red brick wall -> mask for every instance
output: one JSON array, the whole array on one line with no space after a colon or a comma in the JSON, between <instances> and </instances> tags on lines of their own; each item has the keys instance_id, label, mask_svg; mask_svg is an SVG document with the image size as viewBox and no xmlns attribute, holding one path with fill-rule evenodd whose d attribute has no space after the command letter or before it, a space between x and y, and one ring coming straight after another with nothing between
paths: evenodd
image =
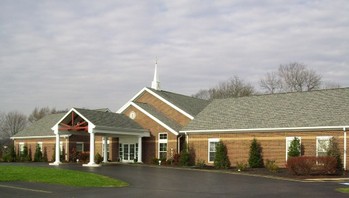
<instances>
[{"instance_id":1,"label":"red brick wall","mask_svg":"<svg viewBox=\"0 0 349 198\"><path fill-rule=\"evenodd\" d=\"M206 164L213 165L208 163L208 138L219 138L227 146L229 159L233 167L238 162L248 163L249 149L252 139L256 138L263 148L263 159L275 160L278 166L285 167L286 159L286 137L301 137L301 143L303 147L303 155L308 156L316 156L316 136L334 136L337 140L342 154L343 152L343 131L324 131L320 132L271 132L249 133L233 133L199 134L189 134L189 147L195 151L196 160L204 160ZM348 160L348 153L347 158ZM343 161L343 154L342 159Z\"/></svg>"},{"instance_id":2,"label":"red brick wall","mask_svg":"<svg viewBox=\"0 0 349 198\"><path fill-rule=\"evenodd\" d=\"M136 117L134 120L142 127L149 130L150 132L150 137L144 137L142 142L142 146L143 152L142 159L144 163L151 163L154 158L158 158L158 134L161 133L167 133L168 135L167 156L167 158L171 158L171 148L173 156L177 151L177 136L147 116L137 109L131 106L125 110L124 114L128 116L132 110L133 111L136 112Z\"/></svg>"},{"instance_id":3,"label":"red brick wall","mask_svg":"<svg viewBox=\"0 0 349 198\"><path fill-rule=\"evenodd\" d=\"M162 101L151 94L147 92L144 92L141 97L140 97L136 100L137 102L146 103L154 107L159 111L166 115L169 119L170 118L182 126L184 126L188 124L190 120L189 118L183 115L183 114L171 107L167 104L163 102Z\"/></svg>"}]
</instances>

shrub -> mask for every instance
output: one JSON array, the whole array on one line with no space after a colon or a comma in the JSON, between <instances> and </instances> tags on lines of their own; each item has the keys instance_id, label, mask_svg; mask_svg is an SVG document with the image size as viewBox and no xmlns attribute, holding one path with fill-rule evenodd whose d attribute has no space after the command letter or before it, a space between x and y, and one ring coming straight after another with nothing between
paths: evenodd
<instances>
[{"instance_id":1,"label":"shrub","mask_svg":"<svg viewBox=\"0 0 349 198\"><path fill-rule=\"evenodd\" d=\"M152 164L159 165L159 159L157 158L153 158L152 160Z\"/></svg>"},{"instance_id":2,"label":"shrub","mask_svg":"<svg viewBox=\"0 0 349 198\"><path fill-rule=\"evenodd\" d=\"M79 161L81 161L82 163L86 163L90 160L89 159L90 152L81 152L80 154Z\"/></svg>"},{"instance_id":3,"label":"shrub","mask_svg":"<svg viewBox=\"0 0 349 198\"><path fill-rule=\"evenodd\" d=\"M42 160L44 162L48 162L47 149L45 146L44 149ZM62 160L61 159L61 161L62 161Z\"/></svg>"},{"instance_id":4,"label":"shrub","mask_svg":"<svg viewBox=\"0 0 349 198\"><path fill-rule=\"evenodd\" d=\"M293 140L292 140L288 149L288 153L287 153L289 157L296 157L301 155L301 147L300 140L296 137L295 136Z\"/></svg>"},{"instance_id":5,"label":"shrub","mask_svg":"<svg viewBox=\"0 0 349 198\"><path fill-rule=\"evenodd\" d=\"M341 158L341 154L339 149L337 140L334 137L330 139L329 145L327 151L327 156L330 156L335 158L337 162L337 171L339 174L342 173L343 169L343 166Z\"/></svg>"},{"instance_id":6,"label":"shrub","mask_svg":"<svg viewBox=\"0 0 349 198\"><path fill-rule=\"evenodd\" d=\"M4 150L3 154L3 158L2 158L4 162L15 162L16 160L16 154L15 149L13 145L9 146L6 150Z\"/></svg>"},{"instance_id":7,"label":"shrub","mask_svg":"<svg viewBox=\"0 0 349 198\"><path fill-rule=\"evenodd\" d=\"M223 169L221 168L228 169L230 166L230 162L227 153L227 149L225 145L222 141L219 141L217 145L216 146L216 152L214 162L215 169L216 168Z\"/></svg>"},{"instance_id":8,"label":"shrub","mask_svg":"<svg viewBox=\"0 0 349 198\"><path fill-rule=\"evenodd\" d=\"M248 162L250 167L253 168L258 168L263 167L262 146L257 142L258 141L254 138L251 143L250 148L249 154L249 158Z\"/></svg>"},{"instance_id":9,"label":"shrub","mask_svg":"<svg viewBox=\"0 0 349 198\"><path fill-rule=\"evenodd\" d=\"M276 165L275 160L271 160L267 159L266 162L265 167L271 172L278 172L276 171L280 168Z\"/></svg>"},{"instance_id":10,"label":"shrub","mask_svg":"<svg viewBox=\"0 0 349 198\"><path fill-rule=\"evenodd\" d=\"M301 157L292 157L288 159L287 164L287 169L292 173L296 175L331 175L336 173L337 162L335 157L307 157L303 156Z\"/></svg>"},{"instance_id":11,"label":"shrub","mask_svg":"<svg viewBox=\"0 0 349 198\"><path fill-rule=\"evenodd\" d=\"M95 163L100 164L103 160L103 158L98 152L95 156Z\"/></svg>"},{"instance_id":12,"label":"shrub","mask_svg":"<svg viewBox=\"0 0 349 198\"><path fill-rule=\"evenodd\" d=\"M196 163L196 166L200 168L202 168L206 167L205 160L200 160L199 158Z\"/></svg>"},{"instance_id":13,"label":"shrub","mask_svg":"<svg viewBox=\"0 0 349 198\"><path fill-rule=\"evenodd\" d=\"M42 160L42 154L41 149L38 143L36 146L36 148L34 156L34 161L37 162L41 162Z\"/></svg>"},{"instance_id":14,"label":"shrub","mask_svg":"<svg viewBox=\"0 0 349 198\"><path fill-rule=\"evenodd\" d=\"M186 150L188 149L183 149L181 152L179 160L179 165L182 166L189 166L191 165L190 160L190 153Z\"/></svg>"},{"instance_id":15,"label":"shrub","mask_svg":"<svg viewBox=\"0 0 349 198\"><path fill-rule=\"evenodd\" d=\"M180 154L176 153L175 155L174 153L173 160L173 164L175 165L179 165L180 158Z\"/></svg>"},{"instance_id":16,"label":"shrub","mask_svg":"<svg viewBox=\"0 0 349 198\"><path fill-rule=\"evenodd\" d=\"M237 161L236 166L237 171L243 171L247 170L248 165L246 164L248 163L238 162Z\"/></svg>"}]
</instances>

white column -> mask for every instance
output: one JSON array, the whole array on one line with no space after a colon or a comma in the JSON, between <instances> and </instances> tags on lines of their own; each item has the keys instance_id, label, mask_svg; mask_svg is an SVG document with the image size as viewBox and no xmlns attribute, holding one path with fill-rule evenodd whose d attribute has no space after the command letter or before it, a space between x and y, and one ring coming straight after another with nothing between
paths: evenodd
<instances>
[{"instance_id":1,"label":"white column","mask_svg":"<svg viewBox=\"0 0 349 198\"><path fill-rule=\"evenodd\" d=\"M107 152L107 147L108 147L107 143L108 137L106 136L104 137L103 138L103 162L105 163L109 162L106 160L108 159Z\"/></svg>"},{"instance_id":2,"label":"white column","mask_svg":"<svg viewBox=\"0 0 349 198\"><path fill-rule=\"evenodd\" d=\"M138 138L138 154L137 159L138 161L136 162L141 163L142 163L142 138L140 135Z\"/></svg>"},{"instance_id":3,"label":"white column","mask_svg":"<svg viewBox=\"0 0 349 198\"><path fill-rule=\"evenodd\" d=\"M97 167L101 165L96 164L94 160L95 160L95 135L93 131L91 131L90 133L89 131L90 137L90 162L87 164L83 164L83 166L92 167Z\"/></svg>"},{"instance_id":4,"label":"white column","mask_svg":"<svg viewBox=\"0 0 349 198\"><path fill-rule=\"evenodd\" d=\"M61 164L60 159L60 137L58 131L59 130L55 130L55 132L54 132L56 136L55 151L55 160L54 162L49 164L50 165L54 165L59 166L57 165Z\"/></svg>"}]
</instances>

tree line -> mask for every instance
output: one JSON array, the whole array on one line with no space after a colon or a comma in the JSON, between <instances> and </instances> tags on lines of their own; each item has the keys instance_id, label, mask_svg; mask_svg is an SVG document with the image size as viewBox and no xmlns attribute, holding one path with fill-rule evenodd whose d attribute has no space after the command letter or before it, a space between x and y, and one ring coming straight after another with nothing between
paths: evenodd
<instances>
[{"instance_id":1,"label":"tree line","mask_svg":"<svg viewBox=\"0 0 349 198\"><path fill-rule=\"evenodd\" d=\"M58 111L54 108L45 107L41 108L36 107L28 117L24 114L17 111L13 111L6 113L0 113L0 146L10 139L10 137L14 136L17 133L36 121L46 116L47 115L57 113L65 112L68 110L60 110Z\"/></svg>"},{"instance_id":2,"label":"tree line","mask_svg":"<svg viewBox=\"0 0 349 198\"><path fill-rule=\"evenodd\" d=\"M316 90L320 89L337 88L341 87L337 84L328 82L324 82L321 75L316 72L315 70L307 68L307 65L300 63L295 62L287 64L281 64L277 70L273 72L267 72L263 78L259 80L259 86L261 91L265 94L270 94L288 92L299 92ZM237 76L233 76L233 77L224 82L219 83L218 85L212 88L199 90L193 97L209 100L236 97L249 96L253 95L260 94L252 84L241 79Z\"/></svg>"}]
</instances>

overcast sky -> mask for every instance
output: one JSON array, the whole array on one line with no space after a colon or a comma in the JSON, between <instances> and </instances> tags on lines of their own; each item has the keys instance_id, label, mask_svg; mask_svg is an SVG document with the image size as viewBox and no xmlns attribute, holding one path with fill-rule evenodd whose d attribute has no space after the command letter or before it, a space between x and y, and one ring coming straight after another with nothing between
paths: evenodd
<instances>
[{"instance_id":1,"label":"overcast sky","mask_svg":"<svg viewBox=\"0 0 349 198\"><path fill-rule=\"evenodd\" d=\"M265 1L234 0L204 1L185 0L155 1L96 1L78 0L35 1L2 0L0 8L0 113L15 110L28 114L36 107L48 106L63 109L74 107L97 108L107 107L114 111L118 109L144 87L151 85L156 57L158 57L159 75L162 89L188 95L194 94L200 89L209 88L235 75L258 87L258 82L267 72L276 71L279 65L294 62L304 63L322 75L323 80L337 83L344 87L349 87L349 0L310 1L302 0L279 1L275 0Z\"/></svg>"}]
</instances>

